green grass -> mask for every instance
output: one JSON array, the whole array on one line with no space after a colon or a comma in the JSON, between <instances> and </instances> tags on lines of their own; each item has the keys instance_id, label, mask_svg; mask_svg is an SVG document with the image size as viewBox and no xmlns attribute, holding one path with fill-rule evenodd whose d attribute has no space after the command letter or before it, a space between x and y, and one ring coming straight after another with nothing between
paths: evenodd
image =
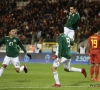
<instances>
[{"instance_id":1,"label":"green grass","mask_svg":"<svg viewBox=\"0 0 100 90\"><path fill-rule=\"evenodd\" d=\"M90 88L90 84L99 84L100 82L90 82L89 65L72 65L70 66L81 68L85 68L87 72L88 75L87 78L83 78L85 77L80 73L74 72L66 72L63 70L63 66L60 66L58 69L59 77L62 87L58 88L50 87L55 83L54 80L53 75L51 69L52 64L45 64L31 63L27 63L27 67L28 67L29 71L30 72L26 73L25 74L23 70L21 73L16 73L14 68L13 65L11 65L5 69L5 70L1 78L0 79L0 90L75 90L73 89L80 90L89 90L100 89L98 88Z\"/></svg>"}]
</instances>

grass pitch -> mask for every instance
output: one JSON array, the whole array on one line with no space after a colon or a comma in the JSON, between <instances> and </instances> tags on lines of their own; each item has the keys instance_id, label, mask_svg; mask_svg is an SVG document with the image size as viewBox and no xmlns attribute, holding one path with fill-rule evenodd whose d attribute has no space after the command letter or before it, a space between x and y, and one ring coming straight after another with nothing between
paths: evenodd
<instances>
[{"instance_id":1,"label":"grass pitch","mask_svg":"<svg viewBox=\"0 0 100 90\"><path fill-rule=\"evenodd\" d=\"M100 82L91 82L90 79L89 68L91 67L88 65L81 65L83 64L79 65L80 64L76 65L70 65L73 67L81 68L85 68L87 72L88 75L87 78L83 78L85 77L80 73L76 72L65 72L63 69L63 65L58 68L59 77L62 87L60 87L56 88L51 86L55 84L53 76L51 69L52 64L48 64L34 63L27 63L28 71L28 73L24 73L24 71L23 71L20 73L16 73L14 68L12 64L8 67L5 70L1 78L0 79L0 90L75 90L73 89L80 90L93 90L97 89L99 90L100 88L94 87L89 87L92 85L99 85ZM0 64L1 66L1 62Z\"/></svg>"}]
</instances>

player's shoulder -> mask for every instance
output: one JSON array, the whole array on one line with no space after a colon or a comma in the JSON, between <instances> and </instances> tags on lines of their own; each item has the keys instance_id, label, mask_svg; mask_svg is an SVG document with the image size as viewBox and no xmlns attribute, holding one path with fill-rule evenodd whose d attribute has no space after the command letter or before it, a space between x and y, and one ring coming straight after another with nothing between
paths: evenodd
<instances>
[{"instance_id":1,"label":"player's shoulder","mask_svg":"<svg viewBox=\"0 0 100 90\"><path fill-rule=\"evenodd\" d=\"M75 16L75 17L79 17L80 19L80 15L79 12L76 11Z\"/></svg>"},{"instance_id":2,"label":"player's shoulder","mask_svg":"<svg viewBox=\"0 0 100 90\"><path fill-rule=\"evenodd\" d=\"M15 39L20 40L19 37L14 37Z\"/></svg>"},{"instance_id":3,"label":"player's shoulder","mask_svg":"<svg viewBox=\"0 0 100 90\"><path fill-rule=\"evenodd\" d=\"M65 38L69 38L69 39L71 38L67 35L65 35Z\"/></svg>"},{"instance_id":4,"label":"player's shoulder","mask_svg":"<svg viewBox=\"0 0 100 90\"><path fill-rule=\"evenodd\" d=\"M10 37L8 36L3 37L6 39L7 39Z\"/></svg>"},{"instance_id":5,"label":"player's shoulder","mask_svg":"<svg viewBox=\"0 0 100 90\"><path fill-rule=\"evenodd\" d=\"M80 12L76 11L75 15L79 15L79 13Z\"/></svg>"},{"instance_id":6,"label":"player's shoulder","mask_svg":"<svg viewBox=\"0 0 100 90\"><path fill-rule=\"evenodd\" d=\"M60 40L65 37L64 34L62 34L58 36L58 40L59 38Z\"/></svg>"},{"instance_id":7,"label":"player's shoulder","mask_svg":"<svg viewBox=\"0 0 100 90\"><path fill-rule=\"evenodd\" d=\"M100 36L98 34L94 34L90 37L93 38L98 38Z\"/></svg>"},{"instance_id":8,"label":"player's shoulder","mask_svg":"<svg viewBox=\"0 0 100 90\"><path fill-rule=\"evenodd\" d=\"M18 37L14 37L14 38L19 39Z\"/></svg>"},{"instance_id":9,"label":"player's shoulder","mask_svg":"<svg viewBox=\"0 0 100 90\"><path fill-rule=\"evenodd\" d=\"M10 36L5 36L5 38L8 38Z\"/></svg>"},{"instance_id":10,"label":"player's shoulder","mask_svg":"<svg viewBox=\"0 0 100 90\"><path fill-rule=\"evenodd\" d=\"M70 36L65 35L67 34L62 34L61 37L64 38L68 38Z\"/></svg>"}]
</instances>

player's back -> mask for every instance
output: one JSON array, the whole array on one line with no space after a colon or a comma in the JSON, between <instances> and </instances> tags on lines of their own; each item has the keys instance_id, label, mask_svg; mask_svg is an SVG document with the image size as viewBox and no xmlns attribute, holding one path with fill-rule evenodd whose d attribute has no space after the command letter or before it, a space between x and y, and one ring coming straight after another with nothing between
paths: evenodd
<instances>
[{"instance_id":1,"label":"player's back","mask_svg":"<svg viewBox=\"0 0 100 90\"><path fill-rule=\"evenodd\" d=\"M58 51L61 52L61 56L64 57L68 58L69 59L70 59L72 55L71 56L70 45L70 38L64 34L63 34L59 36L58 40L59 48L60 48L62 49Z\"/></svg>"},{"instance_id":2,"label":"player's back","mask_svg":"<svg viewBox=\"0 0 100 90\"><path fill-rule=\"evenodd\" d=\"M97 51L100 50L100 36L96 34L95 34L89 37L88 43L90 47L90 53L91 51L93 52L93 51ZM94 52L95 53L95 52Z\"/></svg>"}]
</instances>

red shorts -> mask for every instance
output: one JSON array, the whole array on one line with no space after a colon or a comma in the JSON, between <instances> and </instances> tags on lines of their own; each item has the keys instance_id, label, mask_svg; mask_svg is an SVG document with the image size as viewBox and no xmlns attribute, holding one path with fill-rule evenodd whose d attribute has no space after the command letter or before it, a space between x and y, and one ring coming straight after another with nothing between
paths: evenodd
<instances>
[{"instance_id":1,"label":"red shorts","mask_svg":"<svg viewBox=\"0 0 100 90\"><path fill-rule=\"evenodd\" d=\"M90 53L90 62L93 63L99 64L100 62L100 50L91 50Z\"/></svg>"}]
</instances>

